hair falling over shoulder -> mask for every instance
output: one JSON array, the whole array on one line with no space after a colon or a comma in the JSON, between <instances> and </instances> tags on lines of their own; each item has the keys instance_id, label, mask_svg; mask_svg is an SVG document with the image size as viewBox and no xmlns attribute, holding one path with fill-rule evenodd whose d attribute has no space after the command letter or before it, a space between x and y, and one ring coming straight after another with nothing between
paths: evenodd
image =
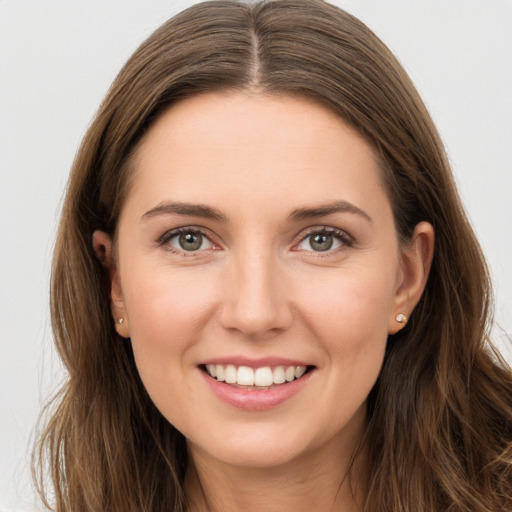
<instances>
[{"instance_id":1,"label":"hair falling over shoulder","mask_svg":"<svg viewBox=\"0 0 512 512\"><path fill-rule=\"evenodd\" d=\"M51 279L51 313L55 342L67 372L67 382L47 407L46 425L35 453L34 469L45 506L58 512L185 511L187 507L183 486L188 457L184 437L158 413L140 381L129 341L117 336L110 311L109 281L92 248L92 233L99 228L115 236L116 224L129 183L131 160L144 133L163 110L182 98L211 91L256 89L263 92L304 96L329 108L362 134L379 155L400 239L406 244L418 222L429 221L434 227L437 239L433 265L424 295L404 329L389 338L382 372L368 399L368 423L361 449L364 453L366 512L492 512L512 510L512 373L487 340L492 314L492 294L485 261L460 202L439 136L414 86L393 55L366 26L347 13L320 0L276 0L250 4L227 1L211 1L196 5L173 17L144 42L119 73L81 145L71 173L56 242Z\"/></svg>"}]
</instances>

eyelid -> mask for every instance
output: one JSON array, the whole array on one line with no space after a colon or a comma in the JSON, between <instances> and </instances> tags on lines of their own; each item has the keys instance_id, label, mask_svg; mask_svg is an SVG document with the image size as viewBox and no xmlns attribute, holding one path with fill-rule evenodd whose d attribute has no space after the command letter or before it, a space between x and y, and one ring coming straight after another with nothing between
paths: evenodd
<instances>
[{"instance_id":1,"label":"eyelid","mask_svg":"<svg viewBox=\"0 0 512 512\"><path fill-rule=\"evenodd\" d=\"M330 226L324 226L312 226L301 232L297 237L293 245L292 250L297 251L302 251L315 254L315 256L326 256L354 245L355 241L353 237L344 230ZM324 233L332 235L339 240L342 246L334 249L329 249L325 251L319 251L299 249L297 247L309 237L316 234L320 234Z\"/></svg>"},{"instance_id":2,"label":"eyelid","mask_svg":"<svg viewBox=\"0 0 512 512\"><path fill-rule=\"evenodd\" d=\"M326 256L347 248L353 246L355 242L354 238L344 230L330 226L321 225L317 226L312 226L302 231L296 236L291 251L300 251L315 254L316 257ZM168 230L157 239L157 246L166 246L165 248L171 252L178 253L185 256L197 256L210 250L219 250L222 246L215 240L216 236L212 234L209 230L200 226L192 225L186 225ZM187 251L176 248L168 244L169 240L182 233L195 232L201 234L214 246L209 248L195 251ZM327 251L319 251L299 249L298 246L309 237L315 234L320 234L326 233L334 236L341 243L341 247L325 250Z\"/></svg>"},{"instance_id":3,"label":"eyelid","mask_svg":"<svg viewBox=\"0 0 512 512\"><path fill-rule=\"evenodd\" d=\"M181 255L190 256L196 256L209 250L218 250L221 246L214 240L215 238L210 231L202 227L193 225L187 225L168 230L158 238L156 245L164 247L171 252L178 253ZM204 237L211 243L213 247L195 251L185 251L170 245L168 242L173 238L183 233L196 233L200 234Z\"/></svg>"}]
</instances>

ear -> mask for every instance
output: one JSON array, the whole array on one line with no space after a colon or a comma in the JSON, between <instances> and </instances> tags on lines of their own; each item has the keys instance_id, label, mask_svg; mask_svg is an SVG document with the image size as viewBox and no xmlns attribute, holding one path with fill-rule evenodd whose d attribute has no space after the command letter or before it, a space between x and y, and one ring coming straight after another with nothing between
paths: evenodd
<instances>
[{"instance_id":1,"label":"ear","mask_svg":"<svg viewBox=\"0 0 512 512\"><path fill-rule=\"evenodd\" d=\"M395 296L393 307L388 322L388 334L394 334L404 327L414 308L419 301L426 285L432 262L434 252L435 238L435 234L433 226L427 222L421 222L416 226L409 245L400 250L402 258L400 282Z\"/></svg>"},{"instance_id":2,"label":"ear","mask_svg":"<svg viewBox=\"0 0 512 512\"><path fill-rule=\"evenodd\" d=\"M102 231L96 230L93 234L93 247L97 257L107 271L110 280L111 286L110 298L111 302L111 311L115 325L116 330L121 337L130 338L129 322L121 286L112 252L112 241L109 235Z\"/></svg>"}]
</instances>

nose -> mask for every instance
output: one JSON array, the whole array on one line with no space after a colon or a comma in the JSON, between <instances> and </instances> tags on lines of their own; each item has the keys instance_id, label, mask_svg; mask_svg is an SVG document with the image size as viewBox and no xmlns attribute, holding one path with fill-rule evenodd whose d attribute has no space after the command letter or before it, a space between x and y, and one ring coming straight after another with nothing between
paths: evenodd
<instances>
[{"instance_id":1,"label":"nose","mask_svg":"<svg viewBox=\"0 0 512 512\"><path fill-rule=\"evenodd\" d=\"M224 298L220 315L221 323L225 329L242 333L250 338L265 338L273 335L288 328L293 321L293 313L286 286L278 264L270 254L259 254L252 252L233 263L224 282Z\"/></svg>"}]
</instances>

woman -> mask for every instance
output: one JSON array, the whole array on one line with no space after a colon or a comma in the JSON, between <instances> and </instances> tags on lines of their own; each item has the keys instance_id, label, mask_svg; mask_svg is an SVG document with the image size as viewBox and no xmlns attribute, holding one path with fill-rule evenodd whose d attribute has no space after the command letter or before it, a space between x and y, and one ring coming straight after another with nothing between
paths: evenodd
<instances>
[{"instance_id":1,"label":"woman","mask_svg":"<svg viewBox=\"0 0 512 512\"><path fill-rule=\"evenodd\" d=\"M69 378L41 443L40 455L49 457L57 510L391 510L439 511L505 510L511 506L512 381L510 371L487 346L490 287L484 260L460 203L437 132L408 77L384 45L359 21L332 6L316 0L282 0L248 6L232 2L210 2L190 8L166 23L139 48L118 76L84 140L72 171L56 247L52 280L53 329Z\"/></svg>"}]
</instances>

